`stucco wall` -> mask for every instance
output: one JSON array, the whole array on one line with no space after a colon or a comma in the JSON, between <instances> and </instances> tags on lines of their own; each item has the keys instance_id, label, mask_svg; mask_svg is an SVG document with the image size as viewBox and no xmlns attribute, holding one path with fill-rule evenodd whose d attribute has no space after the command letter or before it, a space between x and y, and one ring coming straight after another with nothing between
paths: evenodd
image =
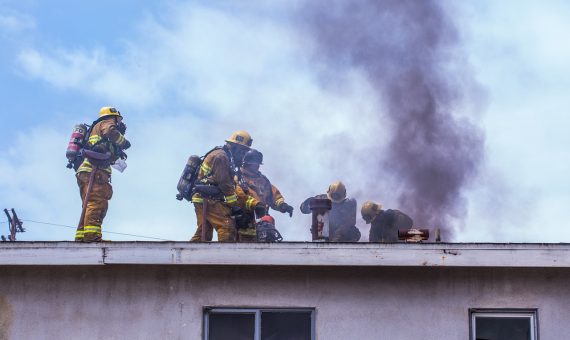
<instances>
[{"instance_id":1,"label":"stucco wall","mask_svg":"<svg viewBox=\"0 0 570 340\"><path fill-rule=\"evenodd\" d=\"M401 268L379 267L363 268L335 267L255 267L130 266L59 267L0 267L0 339L202 339L202 306L261 307L315 307L317 340L376 339L468 339L468 308L538 308L540 340L570 339L568 324L570 317L570 269L432 268Z\"/></svg>"}]
</instances>

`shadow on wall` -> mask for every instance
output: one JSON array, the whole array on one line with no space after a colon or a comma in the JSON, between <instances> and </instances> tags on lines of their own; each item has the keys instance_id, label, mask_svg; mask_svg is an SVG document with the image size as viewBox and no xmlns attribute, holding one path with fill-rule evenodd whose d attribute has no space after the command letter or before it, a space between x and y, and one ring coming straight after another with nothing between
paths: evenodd
<instances>
[{"instance_id":1,"label":"shadow on wall","mask_svg":"<svg viewBox=\"0 0 570 340\"><path fill-rule=\"evenodd\" d=\"M8 302L7 298L3 296L0 296L0 340L8 340L9 338L10 331L13 320L13 313L11 305Z\"/></svg>"}]
</instances>

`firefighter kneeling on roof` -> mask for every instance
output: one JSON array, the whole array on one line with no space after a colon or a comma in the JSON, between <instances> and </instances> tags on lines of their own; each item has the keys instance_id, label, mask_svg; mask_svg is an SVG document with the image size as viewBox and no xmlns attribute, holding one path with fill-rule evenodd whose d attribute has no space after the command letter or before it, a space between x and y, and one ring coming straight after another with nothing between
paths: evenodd
<instances>
[{"instance_id":1,"label":"firefighter kneeling on roof","mask_svg":"<svg viewBox=\"0 0 570 340\"><path fill-rule=\"evenodd\" d=\"M369 242L398 242L398 229L409 229L413 227L413 219L401 211L394 209L383 210L381 204L370 201L366 201L361 208L361 214L363 219L367 224L371 224L369 235Z\"/></svg>"},{"instance_id":2,"label":"firefighter kneeling on roof","mask_svg":"<svg viewBox=\"0 0 570 340\"><path fill-rule=\"evenodd\" d=\"M356 215L357 203L354 198L347 198L346 193L346 187L340 180L331 184L328 189L326 194L317 195L306 199L301 205L300 209L303 214L307 214L311 213L310 205L313 199L330 199L332 202L332 208L329 215L330 235L329 241L334 242L356 242L361 238L361 234L359 230L356 226Z\"/></svg>"},{"instance_id":3,"label":"firefighter kneeling on roof","mask_svg":"<svg viewBox=\"0 0 570 340\"><path fill-rule=\"evenodd\" d=\"M124 136L126 127L122 122L122 117L119 111L112 107L103 107L100 111L98 119L94 122L86 136L87 140L82 151L84 159L77 170L76 177L83 203L83 213L76 232L75 241L82 242L100 242L102 238L102 223L108 209L108 202L112 197L113 192L111 184L111 165L120 158L127 158L123 151L130 147L130 143Z\"/></svg>"},{"instance_id":4,"label":"firefighter kneeling on roof","mask_svg":"<svg viewBox=\"0 0 570 340\"><path fill-rule=\"evenodd\" d=\"M197 229L190 241L211 241L213 236L212 228L216 230L219 242L232 242L236 240L236 233L235 222L232 216L232 208L237 207L238 200L234 178L237 172L236 160L241 160L252 144L252 137L246 131L237 131L228 139L223 147L216 147L205 155L199 169L191 200L194 204L197 221Z\"/></svg>"},{"instance_id":5,"label":"firefighter kneeling on roof","mask_svg":"<svg viewBox=\"0 0 570 340\"><path fill-rule=\"evenodd\" d=\"M255 218L261 218L266 212L267 206L282 213L288 213L291 218L293 211L293 207L286 203L284 198L280 192L259 170L261 164L263 164L263 154L256 150L252 149L244 156L240 170L241 177L235 177L238 185L238 200L243 211L243 216L235 219L238 224L238 238L240 242L254 242L259 240L256 226L257 224ZM274 228L274 219L267 219L263 222L270 223L271 220ZM269 240L263 239L264 243Z\"/></svg>"}]
</instances>

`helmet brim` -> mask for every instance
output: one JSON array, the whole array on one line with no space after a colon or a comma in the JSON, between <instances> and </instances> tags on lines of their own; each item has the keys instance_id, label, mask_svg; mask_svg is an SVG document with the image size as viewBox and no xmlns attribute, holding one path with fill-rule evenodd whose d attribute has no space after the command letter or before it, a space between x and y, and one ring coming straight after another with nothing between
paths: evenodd
<instances>
[{"instance_id":1,"label":"helmet brim","mask_svg":"<svg viewBox=\"0 0 570 340\"><path fill-rule=\"evenodd\" d=\"M229 140L225 140L225 142L235 145L236 145L249 149L251 149L251 147L240 143L238 143L234 141Z\"/></svg>"}]
</instances>

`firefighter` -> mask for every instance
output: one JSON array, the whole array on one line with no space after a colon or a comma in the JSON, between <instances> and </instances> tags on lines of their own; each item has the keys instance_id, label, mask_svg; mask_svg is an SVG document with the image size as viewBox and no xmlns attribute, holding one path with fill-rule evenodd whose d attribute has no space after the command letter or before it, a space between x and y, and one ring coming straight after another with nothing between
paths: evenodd
<instances>
[{"instance_id":1,"label":"firefighter","mask_svg":"<svg viewBox=\"0 0 570 340\"><path fill-rule=\"evenodd\" d=\"M252 144L252 139L249 133L242 131L237 131L228 138L224 146L215 148L206 155L200 167L195 187L195 193L192 197L197 219L197 229L190 241L200 241L202 237L202 229L206 228L206 240L211 242L213 234L212 228L216 230L219 242L234 242L236 238L236 228L234 218L232 218L232 209L238 209L238 198L234 178L239 163ZM206 209L206 216L203 215Z\"/></svg>"},{"instance_id":2,"label":"firefighter","mask_svg":"<svg viewBox=\"0 0 570 340\"><path fill-rule=\"evenodd\" d=\"M239 186L238 191L238 196L243 196L248 198L240 205L246 216L247 225L242 228L238 228L239 240L243 242L255 242L257 238L255 219L255 207L261 204L266 207L271 208L282 213L288 213L291 218L294 211L293 207L285 202L284 198L278 189L258 170L263 163L263 154L257 150L251 149L245 155L242 162L241 173L242 180L237 178ZM259 217L260 208L258 208L258 216Z\"/></svg>"},{"instance_id":3,"label":"firefighter","mask_svg":"<svg viewBox=\"0 0 570 340\"><path fill-rule=\"evenodd\" d=\"M329 234L331 235L330 242L357 242L361 236L360 230L356 227L356 215L357 203L355 199L346 197L346 187L340 180L330 185L326 194L322 194L306 199L302 204L300 208L301 212L305 214L311 213L310 206L311 199L322 199L329 198L332 202L332 208L329 214Z\"/></svg>"},{"instance_id":4,"label":"firefighter","mask_svg":"<svg viewBox=\"0 0 570 340\"><path fill-rule=\"evenodd\" d=\"M120 158L125 158L123 151L129 148L131 144L124 136L126 127L122 121L123 117L115 107L102 107L99 113L99 118L94 122L88 135L88 139L84 148L94 155L103 155L101 160L86 157L77 170L76 176L83 204L86 205L84 217L80 222L76 232L75 241L82 242L102 242L102 223L108 209L108 202L112 197L113 192L111 184L111 169L110 165ZM93 181L87 202L85 198L91 177ZM95 174L90 176L96 167Z\"/></svg>"},{"instance_id":5,"label":"firefighter","mask_svg":"<svg viewBox=\"0 0 570 340\"><path fill-rule=\"evenodd\" d=\"M366 223L371 225L369 236L369 242L398 242L398 229L411 229L413 225L413 220L407 215L401 211L392 209L382 210L382 205L371 201L366 201L361 208L361 214L363 219Z\"/></svg>"}]
</instances>

